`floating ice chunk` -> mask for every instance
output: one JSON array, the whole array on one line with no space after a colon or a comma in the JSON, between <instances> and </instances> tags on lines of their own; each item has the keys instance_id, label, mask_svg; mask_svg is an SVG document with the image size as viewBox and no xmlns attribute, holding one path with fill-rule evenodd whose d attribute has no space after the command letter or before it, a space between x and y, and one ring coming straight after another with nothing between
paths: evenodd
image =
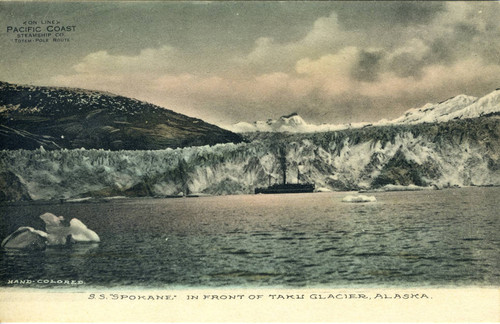
<instances>
[{"instance_id":1,"label":"floating ice chunk","mask_svg":"<svg viewBox=\"0 0 500 324\"><path fill-rule=\"evenodd\" d=\"M46 247L47 233L35 229L31 227L19 227L18 229L4 239L1 244L1 248L12 249L18 249L41 250Z\"/></svg>"},{"instance_id":2,"label":"floating ice chunk","mask_svg":"<svg viewBox=\"0 0 500 324\"><path fill-rule=\"evenodd\" d=\"M124 196L112 196L110 197L106 197L106 200L112 200L125 199L128 197Z\"/></svg>"},{"instance_id":3,"label":"floating ice chunk","mask_svg":"<svg viewBox=\"0 0 500 324\"><path fill-rule=\"evenodd\" d=\"M87 226L81 222L81 221L76 218L72 218L70 222L70 227L69 227L72 240L76 242L100 242L100 239L98 235L93 231L87 228Z\"/></svg>"},{"instance_id":4,"label":"floating ice chunk","mask_svg":"<svg viewBox=\"0 0 500 324\"><path fill-rule=\"evenodd\" d=\"M63 216L57 216L50 213L46 213L40 216L40 217L46 224L47 237L49 245L63 245L72 242L74 243L79 242L100 242L99 236L93 231L87 228L88 227L79 220L75 218L68 222Z\"/></svg>"},{"instance_id":5,"label":"floating ice chunk","mask_svg":"<svg viewBox=\"0 0 500 324\"><path fill-rule=\"evenodd\" d=\"M320 187L318 188L314 191L319 192L330 192L333 191L328 188L324 187Z\"/></svg>"},{"instance_id":6,"label":"floating ice chunk","mask_svg":"<svg viewBox=\"0 0 500 324\"><path fill-rule=\"evenodd\" d=\"M53 226L57 227L61 226L61 221L65 220L63 216L57 216L51 213L45 213L40 216L40 218L46 223L46 227L49 226Z\"/></svg>"},{"instance_id":7,"label":"floating ice chunk","mask_svg":"<svg viewBox=\"0 0 500 324\"><path fill-rule=\"evenodd\" d=\"M434 189L433 187L424 187L411 184L406 186L400 185L396 185L388 184L376 191L419 191L423 190Z\"/></svg>"},{"instance_id":8,"label":"floating ice chunk","mask_svg":"<svg viewBox=\"0 0 500 324\"><path fill-rule=\"evenodd\" d=\"M76 203L81 202L87 202L93 199L91 198L93 197L85 197L83 198L78 198L68 199L64 201L67 202Z\"/></svg>"},{"instance_id":9,"label":"floating ice chunk","mask_svg":"<svg viewBox=\"0 0 500 324\"><path fill-rule=\"evenodd\" d=\"M70 235L69 230L68 224L65 220L63 216L57 216L51 213L44 213L39 217L44 221L46 225L47 239L48 239L47 243L50 245L62 245L66 244L68 236Z\"/></svg>"},{"instance_id":10,"label":"floating ice chunk","mask_svg":"<svg viewBox=\"0 0 500 324\"><path fill-rule=\"evenodd\" d=\"M345 196L342 200L342 202L352 202L356 203L365 202L375 202L376 200L377 199L373 196L359 195L347 195L349 196Z\"/></svg>"}]
</instances>

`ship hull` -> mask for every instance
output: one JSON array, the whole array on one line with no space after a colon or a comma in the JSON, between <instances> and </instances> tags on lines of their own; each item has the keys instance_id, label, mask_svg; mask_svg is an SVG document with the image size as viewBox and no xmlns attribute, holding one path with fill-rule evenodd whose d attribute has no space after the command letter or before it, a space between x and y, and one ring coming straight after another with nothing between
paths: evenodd
<instances>
[{"instance_id":1,"label":"ship hull","mask_svg":"<svg viewBox=\"0 0 500 324\"><path fill-rule=\"evenodd\" d=\"M297 193L308 193L313 192L315 188L313 184L286 184L282 185L276 185L265 188L256 188L255 190L255 194L274 194Z\"/></svg>"}]
</instances>

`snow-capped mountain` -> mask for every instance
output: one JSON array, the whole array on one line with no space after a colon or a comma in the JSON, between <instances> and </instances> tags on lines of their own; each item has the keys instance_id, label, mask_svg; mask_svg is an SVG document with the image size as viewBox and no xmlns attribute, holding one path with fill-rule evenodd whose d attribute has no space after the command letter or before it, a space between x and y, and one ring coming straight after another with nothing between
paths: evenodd
<instances>
[{"instance_id":1,"label":"snow-capped mountain","mask_svg":"<svg viewBox=\"0 0 500 324\"><path fill-rule=\"evenodd\" d=\"M241 142L241 136L207 123L199 119L189 117L158 106L137 100L104 92L79 89L32 86L25 86L0 82L0 149L35 149L43 146L48 149L73 148L93 148L117 150L124 149L159 149L233 142Z\"/></svg>"},{"instance_id":2,"label":"snow-capped mountain","mask_svg":"<svg viewBox=\"0 0 500 324\"><path fill-rule=\"evenodd\" d=\"M456 119L463 119L500 114L500 90L498 89L481 98L463 95L456 96L438 104L427 104L420 108L410 109L402 116L386 123L390 124L414 124L426 122L428 123L443 122Z\"/></svg>"},{"instance_id":3,"label":"snow-capped mountain","mask_svg":"<svg viewBox=\"0 0 500 324\"><path fill-rule=\"evenodd\" d=\"M286 116L281 116L278 120L269 119L266 121L257 121L253 123L241 122L234 125L234 129L240 132L251 132L255 131L274 132L304 132L309 125L296 113L291 114Z\"/></svg>"},{"instance_id":4,"label":"snow-capped mountain","mask_svg":"<svg viewBox=\"0 0 500 324\"><path fill-rule=\"evenodd\" d=\"M500 90L498 89L481 98L463 95L459 95L439 103L429 103L419 108L414 108L407 111L401 116L392 120L388 120L384 119L373 123L365 122L346 124L323 124L319 125L309 124L302 119L299 115L295 113L289 116L282 116L278 120L258 121L253 123L241 122L230 127L231 130L238 133L257 132L283 132L300 133L334 131L371 126L382 126L408 124L431 123L444 122L456 119L463 119L500 114Z\"/></svg>"},{"instance_id":5,"label":"snow-capped mountain","mask_svg":"<svg viewBox=\"0 0 500 324\"><path fill-rule=\"evenodd\" d=\"M478 98L464 95L460 95L437 104L428 103L422 107L410 109L403 115L398 118L387 122L389 124L414 124L426 122L430 123L446 121L450 119L450 114L462 111L475 102Z\"/></svg>"},{"instance_id":6,"label":"snow-capped mountain","mask_svg":"<svg viewBox=\"0 0 500 324\"><path fill-rule=\"evenodd\" d=\"M301 133L323 132L328 131L334 131L351 128L359 128L367 125L370 123L355 123L347 125L321 124L322 125L308 124L301 116L296 113L290 114L292 115L282 116L276 120L272 119L268 119L267 121L256 121L252 123L244 122L239 122L227 128L232 131L238 133L267 132L278 132Z\"/></svg>"}]
</instances>

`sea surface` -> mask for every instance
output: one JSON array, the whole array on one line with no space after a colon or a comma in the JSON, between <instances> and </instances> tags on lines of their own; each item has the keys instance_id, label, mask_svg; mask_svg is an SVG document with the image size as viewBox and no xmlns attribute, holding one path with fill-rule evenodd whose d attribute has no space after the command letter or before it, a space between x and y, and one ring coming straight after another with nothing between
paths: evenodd
<instances>
[{"instance_id":1,"label":"sea surface","mask_svg":"<svg viewBox=\"0 0 500 324\"><path fill-rule=\"evenodd\" d=\"M76 244L70 247L50 247L40 252L1 251L0 272L0 286L10 286L13 280L31 280L29 287L54 287L54 283L42 283L48 280L77 280L87 287L142 287L146 288L189 287L343 287L482 286L500 285L500 188L475 188L371 193L378 201L366 203L345 203L341 199L350 193L343 192L299 194L223 196L171 199L118 199L96 202L64 203L53 202L17 203L0 205L1 223L0 240L20 226L44 227L38 216L47 211L68 218L76 217L99 234L102 242L98 244Z\"/></svg>"}]
</instances>

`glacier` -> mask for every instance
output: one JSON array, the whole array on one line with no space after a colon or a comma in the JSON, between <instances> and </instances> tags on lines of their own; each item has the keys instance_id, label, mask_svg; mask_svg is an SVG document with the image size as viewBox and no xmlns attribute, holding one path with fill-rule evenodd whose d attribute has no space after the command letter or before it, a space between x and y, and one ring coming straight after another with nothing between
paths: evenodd
<instances>
[{"instance_id":1,"label":"glacier","mask_svg":"<svg viewBox=\"0 0 500 324\"><path fill-rule=\"evenodd\" d=\"M271 182L282 182L279 158L280 147L285 147L289 182L295 183L300 169L300 181L313 183L323 191L376 190L394 187L442 188L458 186L500 186L500 118L496 116L454 120L448 122L381 126L320 133L249 133L244 143L145 151L113 151L92 149L56 150L0 150L0 197L5 201L20 200L27 196L32 200L77 199L88 197L162 197L196 194L220 195L253 193L254 188L266 186ZM23 194L12 193L13 188L18 188Z\"/></svg>"}]
</instances>

